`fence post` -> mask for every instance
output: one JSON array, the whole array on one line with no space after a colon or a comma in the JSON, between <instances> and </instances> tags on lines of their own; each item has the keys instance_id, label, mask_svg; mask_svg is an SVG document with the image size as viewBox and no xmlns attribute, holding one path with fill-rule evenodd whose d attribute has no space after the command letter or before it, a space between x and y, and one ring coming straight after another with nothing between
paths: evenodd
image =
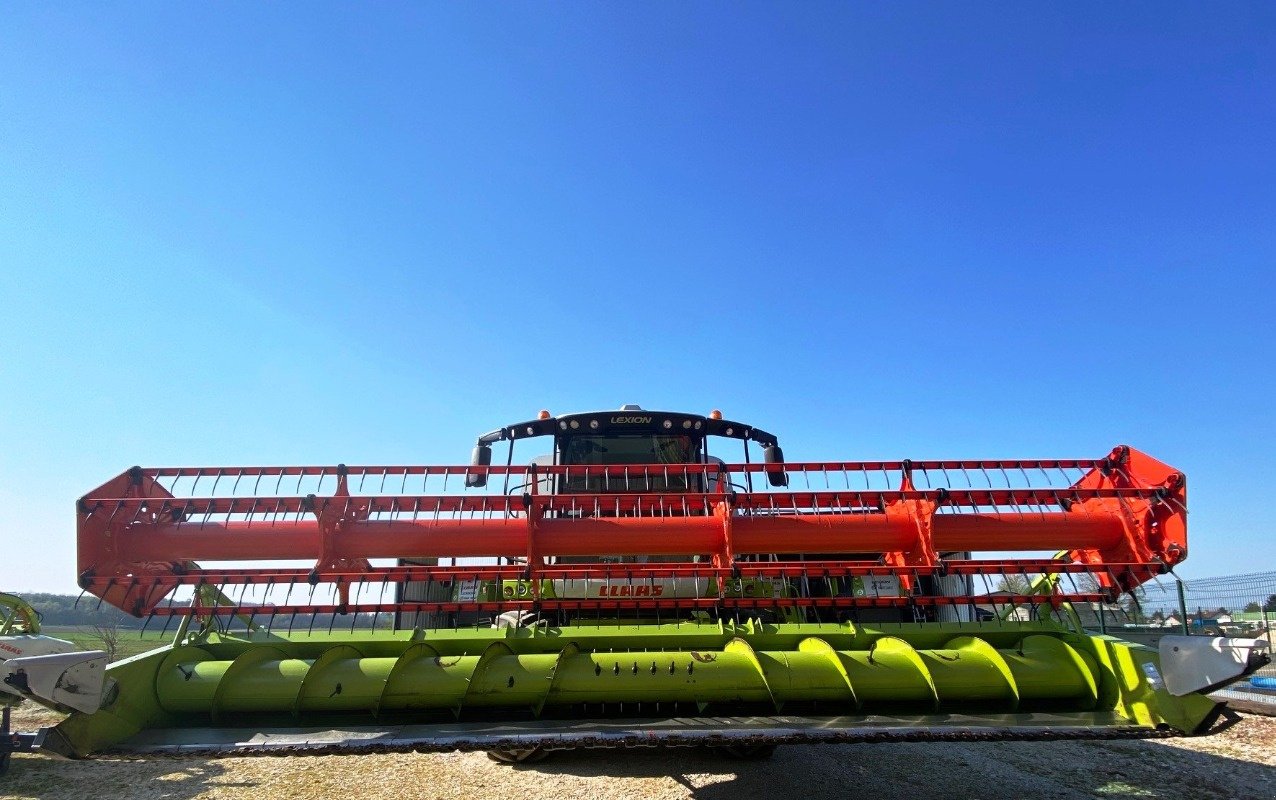
<instances>
[{"instance_id":1,"label":"fence post","mask_svg":"<svg viewBox=\"0 0 1276 800\"><path fill-rule=\"evenodd\" d=\"M1180 618L1180 623L1183 635L1188 635L1188 619L1184 585L1182 579L1176 575L1175 577L1179 602Z\"/></svg>"}]
</instances>

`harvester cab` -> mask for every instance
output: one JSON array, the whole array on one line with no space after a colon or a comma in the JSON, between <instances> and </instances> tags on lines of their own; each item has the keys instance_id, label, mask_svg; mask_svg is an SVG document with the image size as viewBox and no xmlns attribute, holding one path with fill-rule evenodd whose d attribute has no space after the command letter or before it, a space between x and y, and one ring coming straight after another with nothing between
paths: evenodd
<instances>
[{"instance_id":1,"label":"harvester cab","mask_svg":"<svg viewBox=\"0 0 1276 800\"><path fill-rule=\"evenodd\" d=\"M621 411L539 417L481 436L470 465L414 465L132 468L85 495L76 506L80 584L87 593L166 630L176 620L172 644L109 666L101 709L73 714L47 733L44 747L75 756L101 751L266 752L348 749L485 750L521 760L563 747L712 745L755 756L782 742L1146 737L1204 731L1221 707L1204 692L1240 677L1267 659L1264 642L1166 636L1159 651L1084 628L1078 608L1103 614L1124 594L1167 573L1187 556L1186 478L1177 470L1125 445L1096 458L787 462L773 434L726 418L624 407ZM551 452L529 463L492 464L492 445L536 436L552 441ZM761 460L724 461L726 438L761 446Z\"/></svg>"},{"instance_id":2,"label":"harvester cab","mask_svg":"<svg viewBox=\"0 0 1276 800\"><path fill-rule=\"evenodd\" d=\"M708 453L709 436L743 441L745 461L749 461L749 441L762 447L763 462L773 466L765 473L770 486L786 486L787 476L783 469L783 453L775 436L755 427L724 419L716 409L706 417L691 414L648 411L630 403L614 412L593 412L555 417L543 410L535 420L504 427L479 437L470 463L478 469L491 465L493 443L508 441L511 461L515 441L535 437L553 437L553 453L536 458L532 465L581 466L714 465L725 468L725 461ZM692 475L674 471L671 475L641 470L632 475L595 474L590 482L583 472L559 481L542 480L542 493L595 492L611 493L714 490L721 471ZM480 487L486 485L486 474L478 470L467 478L467 486ZM746 473L745 478L751 486L753 473ZM707 481L703 486L697 482L702 476Z\"/></svg>"},{"instance_id":3,"label":"harvester cab","mask_svg":"<svg viewBox=\"0 0 1276 800\"><path fill-rule=\"evenodd\" d=\"M550 439L552 451L532 458L526 482L511 482L508 473L500 490L507 495L534 492L539 496L615 496L618 502L575 503L546 515L554 518L627 517L644 514L644 508L619 503L626 496L645 496L660 504L660 516L711 516L714 510L707 504L687 503L687 495L724 496L754 492L754 482L774 488L787 487L789 480L777 436L751 425L724 419L716 409L707 416L647 410L629 403L618 410L555 416L543 410L536 419L503 427L479 437L470 461L475 470L466 476L466 487L485 488L495 443L507 442L506 465L513 464L515 442L526 439ZM543 581L536 589L542 598L690 597L718 590L713 577L653 577L641 575L565 578ZM725 596L755 598L844 595L898 597L902 586L897 575L837 575L814 581L807 575L795 582L772 576L732 577L720 589ZM512 597L530 591L526 582L512 581L501 585L468 581L453 587L426 582L404 584L398 599L413 601L437 600L449 594L455 599ZM876 621L958 621L971 618L971 609L953 606L910 607L860 608L858 618ZM586 563L696 563L711 561L713 554L667 555L646 553L624 556L547 556L544 562L560 565ZM822 614L818 608L792 605L749 609L745 615L768 622L799 622L848 616L845 610ZM713 441L736 441L742 445L743 463L751 464L751 442L761 448L762 475L746 471L733 477L722 458L709 452ZM973 584L970 576L935 577L920 575L916 587L925 595L969 596ZM564 608L552 615L509 611L490 621L497 626L571 622L579 609ZM772 560L881 560L882 553L784 553L760 556ZM396 627L413 627L458 621L417 616L396 618ZM654 618L640 606L623 615L630 619ZM695 618L710 619L714 610L691 608L687 612ZM459 616L462 625L485 621L480 613ZM400 560L400 566L431 565L428 561ZM545 467L572 467L580 469L557 472ZM948 558L970 557L968 553L945 553ZM743 562L760 557L743 554Z\"/></svg>"},{"instance_id":4,"label":"harvester cab","mask_svg":"<svg viewBox=\"0 0 1276 800\"><path fill-rule=\"evenodd\" d=\"M485 469L492 464L493 445L507 441L506 466L513 464L515 443L527 439L548 440L550 452L538 454L529 463L526 481L513 481L507 472L499 490L506 495L550 497L643 496L660 500L675 496L681 499L662 509L667 516L712 514L708 506L685 503L686 494L711 495L752 490L754 473L744 473L741 484L732 484L723 459L710 453L711 438L741 442L746 464L750 459L749 443L759 445L767 469L761 479L774 488L788 485L781 449L773 433L724 418L716 409L707 416L647 410L629 403L618 410L555 416L544 410L535 419L503 427L479 437L470 461L474 471L466 476L467 488L485 488L488 484ZM540 597L555 598L691 596L708 585L712 578L670 577L644 580L622 579L607 580L584 578L543 581L537 588ZM398 598L411 601L437 600L450 594L454 599L495 598L529 592L527 582L513 581L503 584L466 581L453 586L424 582L406 583ZM613 563L699 562L710 555L673 556L644 553L625 556L549 556L545 563L578 564L596 560ZM583 502L548 512L547 518L632 517L638 510L616 504ZM783 589L779 583L761 578L729 584L724 591L772 596ZM396 627L410 627L459 621L462 625L488 621L480 612L449 619L396 616ZM549 615L510 611L489 620L492 624L502 627L546 622ZM573 616L565 608L553 615L556 622L568 622ZM430 565L430 561L403 559L401 566ZM579 467L573 471L556 472L552 467ZM515 557L511 563L526 564L525 558ZM707 617L705 610L692 611L700 617ZM641 618L641 613L629 613L627 618Z\"/></svg>"}]
</instances>

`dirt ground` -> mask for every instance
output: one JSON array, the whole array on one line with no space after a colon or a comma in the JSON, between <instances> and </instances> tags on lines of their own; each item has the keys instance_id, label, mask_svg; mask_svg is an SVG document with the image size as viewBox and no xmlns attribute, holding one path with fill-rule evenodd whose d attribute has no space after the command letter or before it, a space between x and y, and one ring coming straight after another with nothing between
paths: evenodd
<instances>
[{"instance_id":1,"label":"dirt ground","mask_svg":"<svg viewBox=\"0 0 1276 800\"><path fill-rule=\"evenodd\" d=\"M781 747L768 762L738 762L709 751L688 749L564 752L529 768L500 765L477 753L130 760L106 757L72 763L35 755L15 754L9 775L0 778L0 797L71 800L125 797L149 800L299 798L428 798L475 797L506 798L696 798L700 800L742 800L753 797L804 800L857 797L890 800L1029 797L1038 800L1089 798L1188 798L1192 800L1276 798L1276 718L1241 715L1227 728L1205 737L1150 741L995 743L872 744ZM50 722L41 711L24 708L15 717L19 730Z\"/></svg>"}]
</instances>

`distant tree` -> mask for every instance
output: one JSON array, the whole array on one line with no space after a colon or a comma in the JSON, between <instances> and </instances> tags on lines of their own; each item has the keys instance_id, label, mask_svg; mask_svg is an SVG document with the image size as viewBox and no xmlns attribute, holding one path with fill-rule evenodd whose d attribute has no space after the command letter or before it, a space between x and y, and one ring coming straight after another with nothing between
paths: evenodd
<instances>
[{"instance_id":1,"label":"distant tree","mask_svg":"<svg viewBox=\"0 0 1276 800\"><path fill-rule=\"evenodd\" d=\"M118 620L107 618L96 621L92 626L92 635L102 642L102 649L108 654L108 661L114 661L118 648L120 636L120 626Z\"/></svg>"},{"instance_id":2,"label":"distant tree","mask_svg":"<svg viewBox=\"0 0 1276 800\"><path fill-rule=\"evenodd\" d=\"M22 597L40 612L43 625L57 627L79 627L90 629L100 621L111 620L121 629L138 629L143 621L130 616L90 595L59 595L40 593L23 593Z\"/></svg>"},{"instance_id":3,"label":"distant tree","mask_svg":"<svg viewBox=\"0 0 1276 800\"><path fill-rule=\"evenodd\" d=\"M1262 609L1258 602L1249 602L1244 608L1244 613L1259 613Z\"/></svg>"},{"instance_id":4,"label":"distant tree","mask_svg":"<svg viewBox=\"0 0 1276 800\"><path fill-rule=\"evenodd\" d=\"M1102 586L1097 576L1093 573L1080 573L1071 578L1075 582L1076 591L1083 593L1097 593L1102 591Z\"/></svg>"},{"instance_id":5,"label":"distant tree","mask_svg":"<svg viewBox=\"0 0 1276 800\"><path fill-rule=\"evenodd\" d=\"M1000 578L995 591L1018 595L1025 595L1029 593L1031 589L1031 582L1027 576L1022 574L1008 574Z\"/></svg>"},{"instance_id":6,"label":"distant tree","mask_svg":"<svg viewBox=\"0 0 1276 800\"><path fill-rule=\"evenodd\" d=\"M1276 593L1268 597L1263 607L1263 610L1268 611L1276 611Z\"/></svg>"},{"instance_id":7,"label":"distant tree","mask_svg":"<svg viewBox=\"0 0 1276 800\"><path fill-rule=\"evenodd\" d=\"M1139 586L1124 595L1119 602L1119 606L1131 620L1140 620L1143 616L1143 606L1146 600L1146 590L1143 586Z\"/></svg>"}]
</instances>

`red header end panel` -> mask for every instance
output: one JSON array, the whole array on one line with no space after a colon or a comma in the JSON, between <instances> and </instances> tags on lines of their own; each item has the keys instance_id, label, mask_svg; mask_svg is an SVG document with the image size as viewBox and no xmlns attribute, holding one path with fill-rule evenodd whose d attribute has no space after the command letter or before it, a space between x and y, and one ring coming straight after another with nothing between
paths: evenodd
<instances>
[{"instance_id":1,"label":"red header end panel","mask_svg":"<svg viewBox=\"0 0 1276 800\"><path fill-rule=\"evenodd\" d=\"M78 575L81 587L115 607L136 616L144 616L175 587L161 585L155 579L182 573L187 565L179 561L143 562L131 561L123 549L132 528L139 522L157 522L160 516L153 509L175 498L141 468L134 467L85 495L77 505Z\"/></svg>"}]
</instances>

